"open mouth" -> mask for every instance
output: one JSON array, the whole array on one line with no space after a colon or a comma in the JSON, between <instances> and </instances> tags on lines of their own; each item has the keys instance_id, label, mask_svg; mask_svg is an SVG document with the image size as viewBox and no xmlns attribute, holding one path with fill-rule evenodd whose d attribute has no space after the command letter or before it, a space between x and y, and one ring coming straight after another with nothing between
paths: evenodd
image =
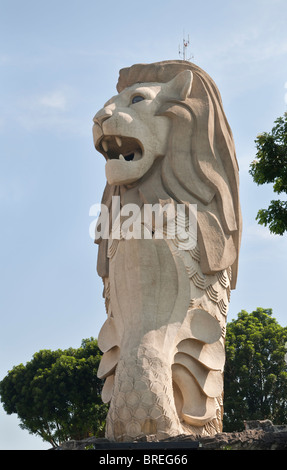
<instances>
[{"instance_id":1,"label":"open mouth","mask_svg":"<svg viewBox=\"0 0 287 470\"><path fill-rule=\"evenodd\" d=\"M114 136L104 136L98 146L98 150L102 153L107 160L114 160L116 159L126 161L134 161L138 160L142 158L143 152L140 142L134 138Z\"/></svg>"}]
</instances>

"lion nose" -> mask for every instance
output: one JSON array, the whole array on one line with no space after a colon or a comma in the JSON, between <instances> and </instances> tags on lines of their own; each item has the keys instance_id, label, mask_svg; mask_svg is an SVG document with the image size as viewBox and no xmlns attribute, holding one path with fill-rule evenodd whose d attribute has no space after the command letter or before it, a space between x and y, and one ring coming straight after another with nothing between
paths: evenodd
<instances>
[{"instance_id":1,"label":"lion nose","mask_svg":"<svg viewBox=\"0 0 287 470\"><path fill-rule=\"evenodd\" d=\"M101 126L104 121L112 116L113 113L112 112L109 108L103 108L94 116L93 121L93 122L98 124Z\"/></svg>"}]
</instances>

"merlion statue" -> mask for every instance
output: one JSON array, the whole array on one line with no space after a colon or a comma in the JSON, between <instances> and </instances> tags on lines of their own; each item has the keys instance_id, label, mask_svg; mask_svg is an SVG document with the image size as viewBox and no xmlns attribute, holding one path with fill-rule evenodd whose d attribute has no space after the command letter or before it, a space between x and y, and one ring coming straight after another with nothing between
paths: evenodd
<instances>
[{"instance_id":1,"label":"merlion statue","mask_svg":"<svg viewBox=\"0 0 287 470\"><path fill-rule=\"evenodd\" d=\"M105 217L99 217L95 238L98 245L98 273L103 279L107 319L99 332L98 343L104 354L97 375L105 381L102 394L103 402L110 403L106 426L106 437L112 441L123 442L151 434L160 439L185 434L200 436L213 435L222 431L223 405L223 374L225 359L224 339L230 292L236 286L241 230L238 167L232 134L223 109L220 94L212 79L197 66L187 61L176 60L149 64L138 64L121 70L117 86L118 94L110 99L94 117L93 135L95 147L105 157L107 182L102 199L102 207L106 208ZM191 243L184 244L182 234L175 231L172 236L167 236L168 217L163 212L146 220L143 216L146 207L165 206L196 207L196 236ZM138 213L131 219L128 214L131 207L138 207ZM185 224L187 217L180 217L175 211L177 223ZM113 201L117 201L120 211L114 216ZM161 215L162 230L158 229L157 215ZM123 225L128 222L128 230Z\"/></svg>"}]
</instances>

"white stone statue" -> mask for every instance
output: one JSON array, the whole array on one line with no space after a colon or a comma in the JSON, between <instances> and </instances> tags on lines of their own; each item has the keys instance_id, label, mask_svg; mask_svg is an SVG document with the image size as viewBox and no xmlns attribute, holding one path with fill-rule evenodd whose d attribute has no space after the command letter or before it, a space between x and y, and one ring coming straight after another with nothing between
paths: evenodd
<instances>
[{"instance_id":1,"label":"white stone statue","mask_svg":"<svg viewBox=\"0 0 287 470\"><path fill-rule=\"evenodd\" d=\"M114 441L129 441L141 436L153 434L159 439L182 434L213 435L222 431L223 403L223 374L225 358L224 337L231 290L236 286L241 231L238 168L232 134L223 110L220 94L212 79L196 65L186 61L167 61L151 64L138 64L120 71L116 96L112 97L95 116L93 131L95 148L105 156L107 184L102 199L102 207L107 208L106 217L99 218L95 241L99 244L98 259L98 273L103 279L107 318L99 334L98 343L104 354L97 375L105 380L102 395L103 402L110 402L106 426L106 437ZM161 206L167 205L177 207L197 207L196 239L186 245L178 233L167 236L168 216L162 216L163 228L158 230L156 216L147 221L143 216L145 207ZM112 201L120 203L116 218L112 211ZM129 218L130 207L138 207L138 212L133 219ZM128 230L123 224L128 221ZM179 224L179 213L175 212Z\"/></svg>"}]
</instances>

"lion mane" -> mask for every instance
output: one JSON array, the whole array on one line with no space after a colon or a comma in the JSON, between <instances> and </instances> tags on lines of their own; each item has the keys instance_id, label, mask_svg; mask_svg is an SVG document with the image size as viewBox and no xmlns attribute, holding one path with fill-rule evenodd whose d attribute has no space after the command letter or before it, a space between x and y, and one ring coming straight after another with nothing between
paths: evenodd
<instances>
[{"instance_id":1,"label":"lion mane","mask_svg":"<svg viewBox=\"0 0 287 470\"><path fill-rule=\"evenodd\" d=\"M242 224L239 200L239 172L232 133L223 109L221 97L216 85L207 73L196 65L186 61L165 61L151 64L138 64L120 70L117 88L118 93L136 83L168 82L182 71L190 70L193 75L191 92L184 101L169 99L162 105L157 114L168 116L171 121L171 130L169 138L167 154L161 159L156 159L153 166L147 174L134 184L129 186L110 186L107 182L101 203L111 207L112 196L120 195L122 204L133 202L141 206L146 203L153 204L163 200L172 200L178 203L197 204L198 238L198 246L200 253L200 265L203 274L214 274L225 269L231 269L231 289L235 288L237 279L238 263ZM109 276L108 241L102 239L97 241L99 245L97 273L104 279Z\"/></svg>"}]
</instances>

